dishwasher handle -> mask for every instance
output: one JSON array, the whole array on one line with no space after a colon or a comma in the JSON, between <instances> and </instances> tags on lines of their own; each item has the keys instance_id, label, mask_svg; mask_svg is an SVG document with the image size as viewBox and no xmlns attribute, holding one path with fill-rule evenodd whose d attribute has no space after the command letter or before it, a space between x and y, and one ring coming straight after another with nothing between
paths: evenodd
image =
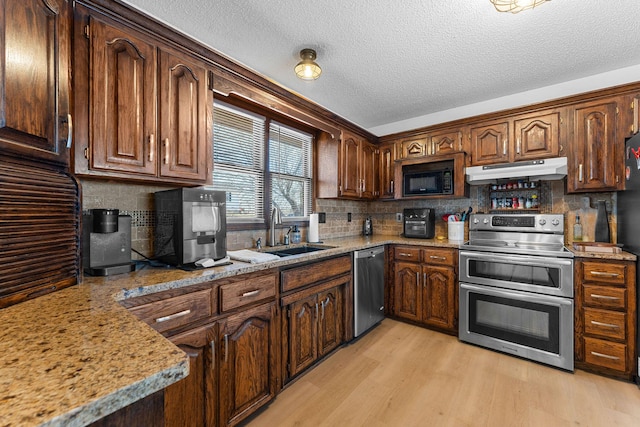
<instances>
[{"instance_id":1,"label":"dishwasher handle","mask_svg":"<svg viewBox=\"0 0 640 427\"><path fill-rule=\"evenodd\" d=\"M383 255L384 253L384 249L383 245L378 247L374 247L374 248L356 251L354 251L354 258L356 259L369 258L373 258L379 255Z\"/></svg>"}]
</instances>

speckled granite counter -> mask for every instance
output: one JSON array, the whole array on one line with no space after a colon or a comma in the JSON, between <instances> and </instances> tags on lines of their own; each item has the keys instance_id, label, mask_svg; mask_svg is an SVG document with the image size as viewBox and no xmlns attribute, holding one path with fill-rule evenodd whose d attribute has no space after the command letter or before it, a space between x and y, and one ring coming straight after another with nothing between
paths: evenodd
<instances>
[{"instance_id":1,"label":"speckled granite counter","mask_svg":"<svg viewBox=\"0 0 640 427\"><path fill-rule=\"evenodd\" d=\"M386 244L403 244L459 248L461 243L444 240L408 239L396 236L375 235L367 237L352 237L327 240L322 243L333 248L322 251L282 258L276 261L257 264L235 262L231 265L189 272L171 268L146 268L132 273L107 277L86 277L83 283L0 311L0 412L0 426L79 426L87 424L168 386L188 374L187 356L162 336L136 318L118 304L119 300L261 270L284 266ZM616 255L580 253L579 256L615 259L636 259L625 253Z\"/></svg>"}]
</instances>

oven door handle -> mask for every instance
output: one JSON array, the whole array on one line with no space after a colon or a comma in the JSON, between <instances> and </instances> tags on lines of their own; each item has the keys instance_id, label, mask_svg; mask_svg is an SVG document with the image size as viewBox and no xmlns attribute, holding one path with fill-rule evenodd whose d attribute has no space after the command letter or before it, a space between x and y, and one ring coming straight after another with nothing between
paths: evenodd
<instances>
[{"instance_id":1,"label":"oven door handle","mask_svg":"<svg viewBox=\"0 0 640 427\"><path fill-rule=\"evenodd\" d=\"M574 263L572 259L556 258L537 256L531 256L513 255L503 254L508 256L510 258L500 259L500 263L527 265L546 267L570 266ZM477 252L461 251L460 254L461 259L464 256L466 260L472 259L489 260L496 261L497 257L500 253L481 253Z\"/></svg>"},{"instance_id":2,"label":"oven door handle","mask_svg":"<svg viewBox=\"0 0 640 427\"><path fill-rule=\"evenodd\" d=\"M537 294L502 289L496 289L480 286L473 285L461 282L460 287L461 291L463 289L476 292L480 294L499 297L509 297L523 301L547 304L551 303L558 306L563 305L567 305L569 306L573 304L573 300L569 298Z\"/></svg>"}]
</instances>

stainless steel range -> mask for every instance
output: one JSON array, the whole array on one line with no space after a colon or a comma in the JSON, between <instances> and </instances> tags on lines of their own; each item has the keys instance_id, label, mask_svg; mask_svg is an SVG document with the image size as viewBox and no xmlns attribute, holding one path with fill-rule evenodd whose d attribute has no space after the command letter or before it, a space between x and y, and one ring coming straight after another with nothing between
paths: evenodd
<instances>
[{"instance_id":1,"label":"stainless steel range","mask_svg":"<svg viewBox=\"0 0 640 427\"><path fill-rule=\"evenodd\" d=\"M470 216L469 231L469 240L460 250L460 273L459 277L460 297L460 318L459 339L464 341L572 371L574 367L573 280L573 254L564 247L564 218L562 214L524 214L502 215L474 214Z\"/></svg>"}]
</instances>

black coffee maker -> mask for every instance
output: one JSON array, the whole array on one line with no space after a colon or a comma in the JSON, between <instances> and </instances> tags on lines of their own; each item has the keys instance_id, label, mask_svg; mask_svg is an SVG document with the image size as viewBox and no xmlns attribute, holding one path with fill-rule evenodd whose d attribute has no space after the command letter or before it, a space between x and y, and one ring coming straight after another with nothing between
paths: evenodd
<instances>
[{"instance_id":1,"label":"black coffee maker","mask_svg":"<svg viewBox=\"0 0 640 427\"><path fill-rule=\"evenodd\" d=\"M131 217L127 215L119 215L119 209L93 209L83 216L83 239L82 252L83 268L85 273L94 276L104 276L131 272L135 270L135 264L131 262Z\"/></svg>"}]
</instances>

